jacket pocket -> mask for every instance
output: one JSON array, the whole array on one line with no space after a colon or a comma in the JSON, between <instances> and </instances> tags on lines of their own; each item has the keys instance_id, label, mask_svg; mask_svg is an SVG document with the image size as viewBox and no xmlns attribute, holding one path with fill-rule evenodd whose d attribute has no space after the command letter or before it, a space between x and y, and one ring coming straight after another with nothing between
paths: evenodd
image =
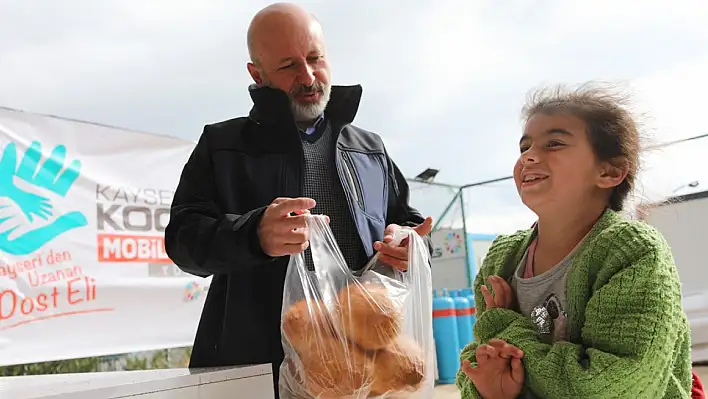
<instances>
[{"instance_id":1,"label":"jacket pocket","mask_svg":"<svg viewBox=\"0 0 708 399\"><path fill-rule=\"evenodd\" d=\"M381 159L384 155L376 153L371 153L353 152L342 151L345 168L345 174L351 177L351 185L354 191L353 196L355 197L360 208L367 216L379 220L385 220L386 216L388 193L388 185L386 169L383 164Z\"/></svg>"},{"instance_id":2,"label":"jacket pocket","mask_svg":"<svg viewBox=\"0 0 708 399\"><path fill-rule=\"evenodd\" d=\"M349 192L350 191L355 203L363 210L365 209L365 205L362 190L362 186L357 176L355 168L349 153L342 151L343 170L347 183L350 188Z\"/></svg>"}]
</instances>

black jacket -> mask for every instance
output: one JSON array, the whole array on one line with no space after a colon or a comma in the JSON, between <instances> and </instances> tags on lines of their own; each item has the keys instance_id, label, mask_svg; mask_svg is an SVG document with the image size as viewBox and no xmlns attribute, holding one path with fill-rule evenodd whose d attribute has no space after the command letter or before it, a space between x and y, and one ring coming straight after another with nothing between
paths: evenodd
<instances>
[{"instance_id":1,"label":"black jacket","mask_svg":"<svg viewBox=\"0 0 708 399\"><path fill-rule=\"evenodd\" d=\"M271 258L263 253L255 231L265 208L277 197L300 197L303 184L303 151L299 132L291 112L289 99L284 92L266 87L250 90L254 106L249 116L205 126L204 131L184 168L172 203L170 221L165 232L166 251L173 262L186 272L202 277L213 276L195 339L190 367L224 366L280 362L283 357L280 333L280 319L285 275L289 257ZM361 86L333 87L325 115L337 136L337 167L358 231L368 255L373 256L372 242L382 239L386 224L417 225L425 219L409 205L409 190L404 176L389 157L379 136L350 125L360 104Z\"/></svg>"}]
</instances>

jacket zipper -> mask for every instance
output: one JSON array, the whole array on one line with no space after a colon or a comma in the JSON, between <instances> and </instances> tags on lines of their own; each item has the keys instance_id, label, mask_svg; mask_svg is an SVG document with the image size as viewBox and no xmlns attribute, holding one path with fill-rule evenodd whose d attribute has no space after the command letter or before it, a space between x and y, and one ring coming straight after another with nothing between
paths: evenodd
<instances>
[{"instance_id":1,"label":"jacket zipper","mask_svg":"<svg viewBox=\"0 0 708 399\"><path fill-rule=\"evenodd\" d=\"M356 178L354 169L350 159L349 154L342 150L342 155L345 173L351 187L354 198L357 204L363 209L364 205L360 187L358 183L358 179Z\"/></svg>"}]
</instances>

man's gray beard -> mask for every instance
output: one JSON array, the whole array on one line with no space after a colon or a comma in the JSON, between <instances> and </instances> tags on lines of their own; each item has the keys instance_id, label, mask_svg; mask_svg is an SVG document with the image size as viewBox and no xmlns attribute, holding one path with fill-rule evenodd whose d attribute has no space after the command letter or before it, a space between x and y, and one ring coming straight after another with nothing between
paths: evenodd
<instances>
[{"instance_id":1,"label":"man's gray beard","mask_svg":"<svg viewBox=\"0 0 708 399\"><path fill-rule=\"evenodd\" d=\"M329 84L323 86L322 97L318 103L299 103L294 99L292 98L290 93L287 93L291 103L291 109L296 123L298 123L311 121L319 117L324 111L330 99L331 91L331 85ZM267 76L261 71L263 81L261 85L276 88L271 83Z\"/></svg>"},{"instance_id":2,"label":"man's gray beard","mask_svg":"<svg viewBox=\"0 0 708 399\"><path fill-rule=\"evenodd\" d=\"M331 85L325 85L321 98L318 103L300 103L291 97L291 109L296 122L306 122L311 121L319 117L324 111L329 101L331 92Z\"/></svg>"}]
</instances>

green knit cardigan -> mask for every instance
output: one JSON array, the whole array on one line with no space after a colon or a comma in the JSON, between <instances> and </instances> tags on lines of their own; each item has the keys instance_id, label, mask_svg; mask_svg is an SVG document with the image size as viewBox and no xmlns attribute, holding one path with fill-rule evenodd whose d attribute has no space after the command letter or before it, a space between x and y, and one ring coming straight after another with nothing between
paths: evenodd
<instances>
[{"instance_id":1,"label":"green knit cardigan","mask_svg":"<svg viewBox=\"0 0 708 399\"><path fill-rule=\"evenodd\" d=\"M509 280L535 234L533 229L500 236L492 244L474 283L475 302L478 316L474 329L475 340L462 351L460 360L470 360L476 367L475 352L478 343L485 343L494 338L502 339L524 351L525 382L521 397L532 398L617 398L638 399L689 398L692 385L689 324L682 308L682 295L678 275L670 248L660 233L644 222L626 220L615 212L608 210L601 217L576 253L567 282L567 302L569 342L545 343L528 317L510 309L487 309L479 287L487 283L488 276L497 275ZM463 399L481 398L471 381L460 370L456 382Z\"/></svg>"}]
</instances>

